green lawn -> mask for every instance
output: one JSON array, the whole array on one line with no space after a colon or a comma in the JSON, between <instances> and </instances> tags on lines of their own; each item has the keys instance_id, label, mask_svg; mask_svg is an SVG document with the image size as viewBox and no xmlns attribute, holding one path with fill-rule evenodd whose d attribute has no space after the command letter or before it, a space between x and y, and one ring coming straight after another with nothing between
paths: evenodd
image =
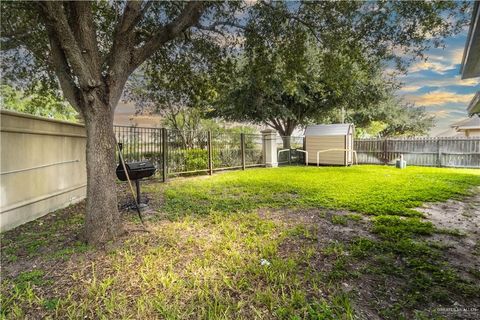
<instances>
[{"instance_id":1,"label":"green lawn","mask_svg":"<svg viewBox=\"0 0 480 320\"><path fill-rule=\"evenodd\" d=\"M188 180L176 181L169 184L165 191L166 203L165 210L173 215L181 215L186 213L205 214L216 211L223 212L247 211L262 207L277 208L283 207L294 208L314 208L345 209L373 215L386 215L419 216L418 212L411 209L419 206L424 202L441 201L468 194L468 189L474 185L480 185L480 170L469 170L417 167L410 167L404 170L383 166L354 166L350 167L286 167L275 169L254 169L215 175L209 179ZM153 191L163 185L155 185L147 189Z\"/></svg>"},{"instance_id":2,"label":"green lawn","mask_svg":"<svg viewBox=\"0 0 480 320\"><path fill-rule=\"evenodd\" d=\"M289 167L228 172L208 177L180 179L165 184L152 182L142 187L156 213L148 218L149 233L138 232L139 223L131 214L126 222L129 234L103 248L91 248L73 239L81 227L84 207L81 203L18 228L2 235L2 317L16 319L32 318L105 319L428 319L451 317L436 311L441 307L452 308L454 301L466 306L479 306L480 294L478 271L448 264L445 259L448 248L438 241L439 237L455 241L463 238L454 230L438 229L413 209L425 202L461 198L470 194L473 187L480 185L480 170L469 170L410 167L404 170L380 166L356 166L352 167Z\"/></svg>"}]
</instances>

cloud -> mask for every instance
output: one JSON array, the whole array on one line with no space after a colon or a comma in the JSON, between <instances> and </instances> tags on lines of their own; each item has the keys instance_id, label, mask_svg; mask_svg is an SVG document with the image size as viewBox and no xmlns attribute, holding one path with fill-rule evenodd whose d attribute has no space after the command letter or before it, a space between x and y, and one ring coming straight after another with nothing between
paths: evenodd
<instances>
[{"instance_id":1,"label":"cloud","mask_svg":"<svg viewBox=\"0 0 480 320\"><path fill-rule=\"evenodd\" d=\"M458 74L457 76L453 77L449 77L433 79L423 79L413 80L409 81L409 84L416 83L420 83L424 86L439 86L444 87L453 85L462 86L476 86L480 84L480 79L474 79L476 78L462 80Z\"/></svg>"},{"instance_id":2,"label":"cloud","mask_svg":"<svg viewBox=\"0 0 480 320\"><path fill-rule=\"evenodd\" d=\"M431 133L449 130L451 124L467 116L466 109L476 91L480 90L480 78L461 80L460 71L460 67L468 31L467 28L460 33L454 36L445 39L445 48L432 48L425 52L428 61L415 61L409 66L407 75L400 75L397 79L405 85L398 90L398 95L403 97L405 101L414 102L418 105L427 107L426 111L430 114L435 116L436 126Z\"/></svg>"},{"instance_id":3,"label":"cloud","mask_svg":"<svg viewBox=\"0 0 480 320\"><path fill-rule=\"evenodd\" d=\"M449 117L450 113L449 110L438 110L440 111L431 112L432 116L433 115L437 118L445 118Z\"/></svg>"},{"instance_id":4,"label":"cloud","mask_svg":"<svg viewBox=\"0 0 480 320\"><path fill-rule=\"evenodd\" d=\"M466 90L469 87L474 87L480 85L480 78L475 78L462 80L460 74L453 76L446 76L448 75L434 77L428 76L419 72L415 74L408 74L398 79L406 85L400 89L400 93L405 92L415 92L414 88L420 89L423 87L436 87L445 91L448 91L448 87L452 86L465 87Z\"/></svg>"},{"instance_id":5,"label":"cloud","mask_svg":"<svg viewBox=\"0 0 480 320\"><path fill-rule=\"evenodd\" d=\"M442 61L444 57L438 58L440 57L435 57L438 59L430 59L426 61L419 61L415 63L412 64L408 69L411 73L416 72L427 71L425 70L433 71L437 73L442 74L456 67L455 64L450 63L445 61Z\"/></svg>"},{"instance_id":6,"label":"cloud","mask_svg":"<svg viewBox=\"0 0 480 320\"><path fill-rule=\"evenodd\" d=\"M414 102L419 105L428 107L431 106L438 106L452 104L463 104L466 106L470 102L474 95L474 93L470 94L461 94L450 92L437 90L435 91L429 92L425 94L416 96L414 95L405 96L406 99Z\"/></svg>"},{"instance_id":7,"label":"cloud","mask_svg":"<svg viewBox=\"0 0 480 320\"><path fill-rule=\"evenodd\" d=\"M455 69L460 65L462 60L464 48L463 44L453 44L446 49L439 49L441 48L433 49L427 53L427 57L428 57L426 61L422 60L414 62L408 69L410 73L419 72L427 70L442 74L450 70Z\"/></svg>"},{"instance_id":8,"label":"cloud","mask_svg":"<svg viewBox=\"0 0 480 320\"><path fill-rule=\"evenodd\" d=\"M409 85L401 87L400 92L415 92L422 88L422 86L420 85Z\"/></svg>"},{"instance_id":9,"label":"cloud","mask_svg":"<svg viewBox=\"0 0 480 320\"><path fill-rule=\"evenodd\" d=\"M464 48L457 48L459 49L452 50L451 57L453 63L456 64L461 64L463 56L464 50Z\"/></svg>"}]
</instances>

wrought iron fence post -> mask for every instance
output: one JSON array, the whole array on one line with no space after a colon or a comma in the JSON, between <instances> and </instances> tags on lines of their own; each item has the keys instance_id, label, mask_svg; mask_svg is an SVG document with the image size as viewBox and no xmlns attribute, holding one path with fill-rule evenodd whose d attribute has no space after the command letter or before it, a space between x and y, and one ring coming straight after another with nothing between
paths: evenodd
<instances>
[{"instance_id":1,"label":"wrought iron fence post","mask_svg":"<svg viewBox=\"0 0 480 320\"><path fill-rule=\"evenodd\" d=\"M209 175L212 175L213 173L212 153L211 136L211 131L208 131L207 134L207 141L208 159L208 171Z\"/></svg>"},{"instance_id":2,"label":"wrought iron fence post","mask_svg":"<svg viewBox=\"0 0 480 320\"><path fill-rule=\"evenodd\" d=\"M246 134L242 133L240 135L240 140L241 154L242 170L245 170L246 165L245 154L245 135Z\"/></svg>"},{"instance_id":3,"label":"wrought iron fence post","mask_svg":"<svg viewBox=\"0 0 480 320\"><path fill-rule=\"evenodd\" d=\"M161 129L162 135L162 174L163 182L166 182L168 177L168 135L166 127Z\"/></svg>"}]
</instances>

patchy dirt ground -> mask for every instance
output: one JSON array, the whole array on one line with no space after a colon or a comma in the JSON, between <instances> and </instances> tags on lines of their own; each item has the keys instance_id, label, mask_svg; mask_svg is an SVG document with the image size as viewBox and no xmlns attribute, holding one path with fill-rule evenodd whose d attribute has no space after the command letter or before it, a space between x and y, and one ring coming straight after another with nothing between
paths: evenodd
<instances>
[{"instance_id":1,"label":"patchy dirt ground","mask_svg":"<svg viewBox=\"0 0 480 320\"><path fill-rule=\"evenodd\" d=\"M480 264L480 188L474 188L471 196L458 200L450 200L440 203L427 203L417 210L425 215L425 219L433 223L440 232L424 238L424 240L443 250L442 258L457 270L461 276L479 284ZM351 216L352 212L333 210L319 210L298 211L286 210L269 211L261 209L260 214L271 219L277 219L293 224L299 224L308 226L317 233L317 246L319 254L315 255L315 265L318 272L331 272L338 257L342 254L348 255L348 252L329 254L321 253L337 244L348 243L357 238L378 239L371 232L372 223L369 217L363 216L359 219L345 219L345 223L335 223L335 217L346 217ZM383 319L379 314L380 310L401 299L395 289L405 284L394 277L381 277L369 274L363 274L341 282L344 291L349 292L355 296L355 309L357 316L361 319ZM459 296L451 296L450 304L441 305L433 304L425 309L438 310L438 315L445 319L480 319L480 297L475 300L465 301ZM298 250L302 246L296 239L286 239L281 248L287 257L290 252ZM351 262L348 268L351 272L365 268L366 263L357 261Z\"/></svg>"},{"instance_id":2,"label":"patchy dirt ground","mask_svg":"<svg viewBox=\"0 0 480 320\"><path fill-rule=\"evenodd\" d=\"M436 242L447 250L445 255L449 262L463 272L464 276L471 276L472 272L480 274L480 188L472 189L472 196L459 200L449 200L443 203L432 203L426 204L417 210L425 214L426 219L432 222L435 226L441 230L451 230L443 234L436 234L432 236L432 241Z\"/></svg>"},{"instance_id":3,"label":"patchy dirt ground","mask_svg":"<svg viewBox=\"0 0 480 320\"><path fill-rule=\"evenodd\" d=\"M472 190L472 196L459 200L451 200L441 203L428 203L417 210L425 214L427 219L433 222L437 227L442 228L456 229L460 231L460 233L468 235L464 238L472 241L471 237L478 239L480 235L480 188L476 188ZM472 242L470 241L465 241L465 243Z\"/></svg>"},{"instance_id":4,"label":"patchy dirt ground","mask_svg":"<svg viewBox=\"0 0 480 320\"><path fill-rule=\"evenodd\" d=\"M259 214L267 218L282 221L292 225L306 226L311 234L298 238L286 238L279 249L281 253L286 259L293 252L299 251L305 243L314 239L316 251L312 258L312 265L316 272L326 274L331 273L339 259L350 254L343 245L350 243L355 239L360 238L375 239L376 237L370 232L371 224L368 217L354 214L348 211L318 209L297 211L289 210L278 210L274 211L260 210ZM338 283L338 288L354 297L356 318L372 320L382 319L372 305L372 301L382 301L375 296L375 290L379 280L369 276L362 276L361 278L345 279ZM354 273L363 268L365 264L360 262L347 261L345 268ZM322 292L322 297L327 297L330 292Z\"/></svg>"}]
</instances>

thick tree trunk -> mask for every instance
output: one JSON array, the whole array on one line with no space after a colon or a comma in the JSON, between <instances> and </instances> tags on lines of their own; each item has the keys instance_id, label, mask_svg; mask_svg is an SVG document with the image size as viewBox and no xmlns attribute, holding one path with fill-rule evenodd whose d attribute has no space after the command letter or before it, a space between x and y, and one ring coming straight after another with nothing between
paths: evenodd
<instances>
[{"instance_id":1,"label":"thick tree trunk","mask_svg":"<svg viewBox=\"0 0 480 320\"><path fill-rule=\"evenodd\" d=\"M291 136L282 136L283 148L286 149L290 149L291 147Z\"/></svg>"},{"instance_id":2,"label":"thick tree trunk","mask_svg":"<svg viewBox=\"0 0 480 320\"><path fill-rule=\"evenodd\" d=\"M87 210L84 233L85 239L91 244L99 244L113 239L122 232L120 216L118 211L115 181L115 141L113 131L113 112L129 76L144 62L169 42L181 35L192 26L197 24L209 4L199 1L189 1L176 16L167 13L165 18L172 16L168 23L158 23L146 37L143 21L152 2L134 1L127 1L121 14L112 21L112 45L110 51L101 56L97 36L95 20L97 16L92 2L77 1L65 2L40 1L29 9L35 10L41 18L49 41L50 51L46 50L48 44L37 45L37 41L16 42L21 43L40 61L47 63L57 75L64 96L76 110L80 112L84 119L87 132Z\"/></svg>"},{"instance_id":3,"label":"thick tree trunk","mask_svg":"<svg viewBox=\"0 0 480 320\"><path fill-rule=\"evenodd\" d=\"M103 105L96 105L85 116L85 122L87 134L87 146L86 150L87 170L87 201L86 216L84 228L84 236L87 242L95 245L104 243L115 238L123 232L122 224L117 206L117 200L115 176L115 141L113 129L113 114L107 106Z\"/></svg>"},{"instance_id":4,"label":"thick tree trunk","mask_svg":"<svg viewBox=\"0 0 480 320\"><path fill-rule=\"evenodd\" d=\"M266 123L267 125L272 127L273 129L277 130L282 139L284 149L290 149L291 145L291 136L297 124L297 123L294 119L281 120L274 118L267 122Z\"/></svg>"}]
</instances>

